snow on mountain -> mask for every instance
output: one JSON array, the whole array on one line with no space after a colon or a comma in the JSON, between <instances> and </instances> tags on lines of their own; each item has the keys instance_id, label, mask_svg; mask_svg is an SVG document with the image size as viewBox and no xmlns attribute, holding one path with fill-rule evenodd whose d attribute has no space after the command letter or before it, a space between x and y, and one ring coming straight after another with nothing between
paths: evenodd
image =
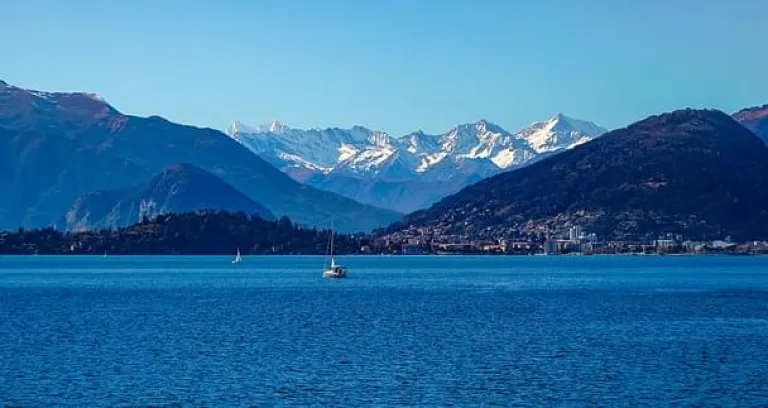
<instances>
[{"instance_id":1,"label":"snow on mountain","mask_svg":"<svg viewBox=\"0 0 768 408\"><path fill-rule=\"evenodd\" d=\"M356 126L350 129L342 129L336 128L303 130L290 128L279 122L272 122L255 127L236 122L225 130L228 135L279 168L284 169L288 167L302 167L324 173L329 173L340 163L359 155L370 148L375 149L386 145L388 137L380 132L375 132L360 126Z\"/></svg>"},{"instance_id":2,"label":"snow on mountain","mask_svg":"<svg viewBox=\"0 0 768 408\"><path fill-rule=\"evenodd\" d=\"M10 93L11 91L22 92L47 101L57 103L61 100L83 98L102 104L106 104L107 102L103 96L96 93L78 92L48 92L19 88L11 85L4 81L0 80L0 93Z\"/></svg>"},{"instance_id":3,"label":"snow on mountain","mask_svg":"<svg viewBox=\"0 0 768 408\"><path fill-rule=\"evenodd\" d=\"M541 154L574 147L607 132L607 129L603 128L593 123L570 118L560 113L546 121L534 123L517 134L521 138L527 140L531 148L537 153Z\"/></svg>"},{"instance_id":4,"label":"snow on mountain","mask_svg":"<svg viewBox=\"0 0 768 408\"><path fill-rule=\"evenodd\" d=\"M441 135L429 135L419 131L395 139L385 132L371 130L361 126L344 129L336 128L303 130L290 128L284 124L275 121L255 127L236 122L226 130L227 134L280 168L303 168L328 174L333 172L365 178L376 178L380 177L442 179L447 178L445 172L457 172L468 174L478 171L484 176L524 164L541 154L574 147L606 132L603 127L559 114L546 121L537 122L515 134L511 134L497 125L484 120L471 124L462 124ZM397 168L396 172L389 171L391 167Z\"/></svg>"},{"instance_id":5,"label":"snow on mountain","mask_svg":"<svg viewBox=\"0 0 768 408\"><path fill-rule=\"evenodd\" d=\"M291 128L279 122L273 122L253 127L236 122L226 130L227 134L295 179L313 186L347 196L360 202L403 212L408 212L428 206L467 185L500 172L522 166L534 160L583 143L604 133L605 129L591 123L573 119L559 114L546 121L538 122L514 134L486 120L457 126L443 134L433 135L419 131L395 138L384 132L371 130L361 126L344 129L336 128L303 130Z\"/></svg>"},{"instance_id":6,"label":"snow on mountain","mask_svg":"<svg viewBox=\"0 0 768 408\"><path fill-rule=\"evenodd\" d=\"M423 178L435 180L442 180L453 177L455 173L467 176L475 174L484 177L517 164L522 164L525 160L509 160L508 157L531 158L535 154L524 140L514 136L497 125L481 119L477 123L459 125L443 135L426 135L420 132L409 135L401 139L406 151L415 156L417 164L413 170Z\"/></svg>"},{"instance_id":7,"label":"snow on mountain","mask_svg":"<svg viewBox=\"0 0 768 408\"><path fill-rule=\"evenodd\" d=\"M236 121L226 129L226 133L231 136L237 139L241 134L248 134L261 133L257 128L251 127L242 123L238 121Z\"/></svg>"}]
</instances>

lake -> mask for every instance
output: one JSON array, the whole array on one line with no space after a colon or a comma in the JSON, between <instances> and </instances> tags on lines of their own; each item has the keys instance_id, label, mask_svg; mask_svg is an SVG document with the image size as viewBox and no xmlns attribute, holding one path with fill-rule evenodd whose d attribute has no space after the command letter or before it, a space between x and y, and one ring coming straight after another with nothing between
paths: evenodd
<instances>
[{"instance_id":1,"label":"lake","mask_svg":"<svg viewBox=\"0 0 768 408\"><path fill-rule=\"evenodd\" d=\"M323 257L244 257L243 264L231 265L231 257L29 257L0 257L0 404L19 406L468 406L703 405L748 406L768 404L768 257L544 257L427 257L379 256L338 258L351 269L349 280L321 280Z\"/></svg>"}]
</instances>

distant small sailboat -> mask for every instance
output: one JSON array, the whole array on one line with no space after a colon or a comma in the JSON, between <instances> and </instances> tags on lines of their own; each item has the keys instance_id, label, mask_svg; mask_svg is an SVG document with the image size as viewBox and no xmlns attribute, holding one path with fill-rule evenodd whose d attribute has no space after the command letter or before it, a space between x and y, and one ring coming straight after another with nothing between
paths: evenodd
<instances>
[{"instance_id":1,"label":"distant small sailboat","mask_svg":"<svg viewBox=\"0 0 768 408\"><path fill-rule=\"evenodd\" d=\"M324 269L323 278L338 279L347 278L347 268L341 265L337 265L333 256L334 236L335 234L332 225L329 243L330 265Z\"/></svg>"},{"instance_id":2,"label":"distant small sailboat","mask_svg":"<svg viewBox=\"0 0 768 408\"><path fill-rule=\"evenodd\" d=\"M242 262L242 260L239 248L238 246L236 256L234 260L232 262L233 264L237 264Z\"/></svg>"},{"instance_id":3,"label":"distant small sailboat","mask_svg":"<svg viewBox=\"0 0 768 408\"><path fill-rule=\"evenodd\" d=\"M105 251L103 257L103 258L107 258L107 251Z\"/></svg>"}]
</instances>

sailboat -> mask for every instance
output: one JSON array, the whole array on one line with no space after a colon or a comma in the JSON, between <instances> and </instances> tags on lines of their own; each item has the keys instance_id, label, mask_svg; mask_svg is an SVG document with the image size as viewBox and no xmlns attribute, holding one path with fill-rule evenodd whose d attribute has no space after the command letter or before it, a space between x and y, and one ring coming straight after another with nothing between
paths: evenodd
<instances>
[{"instance_id":1,"label":"sailboat","mask_svg":"<svg viewBox=\"0 0 768 408\"><path fill-rule=\"evenodd\" d=\"M239 248L238 246L236 256L234 260L232 262L233 264L237 264L242 262L242 260Z\"/></svg>"},{"instance_id":2,"label":"sailboat","mask_svg":"<svg viewBox=\"0 0 768 408\"><path fill-rule=\"evenodd\" d=\"M344 266L336 264L333 253L334 239L335 234L332 225L329 242L330 265L324 268L323 278L336 279L347 278L347 268Z\"/></svg>"}]
</instances>

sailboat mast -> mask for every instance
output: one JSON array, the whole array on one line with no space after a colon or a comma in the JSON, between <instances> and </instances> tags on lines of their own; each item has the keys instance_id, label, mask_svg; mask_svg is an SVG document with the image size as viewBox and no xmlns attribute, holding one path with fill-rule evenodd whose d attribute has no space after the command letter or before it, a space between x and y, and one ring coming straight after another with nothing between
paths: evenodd
<instances>
[{"instance_id":1,"label":"sailboat mast","mask_svg":"<svg viewBox=\"0 0 768 408\"><path fill-rule=\"evenodd\" d=\"M331 232L331 244L330 248L331 260L331 265L334 266L335 266L334 257L333 258L334 242L334 235L335 237L333 221L332 219Z\"/></svg>"}]
</instances>

